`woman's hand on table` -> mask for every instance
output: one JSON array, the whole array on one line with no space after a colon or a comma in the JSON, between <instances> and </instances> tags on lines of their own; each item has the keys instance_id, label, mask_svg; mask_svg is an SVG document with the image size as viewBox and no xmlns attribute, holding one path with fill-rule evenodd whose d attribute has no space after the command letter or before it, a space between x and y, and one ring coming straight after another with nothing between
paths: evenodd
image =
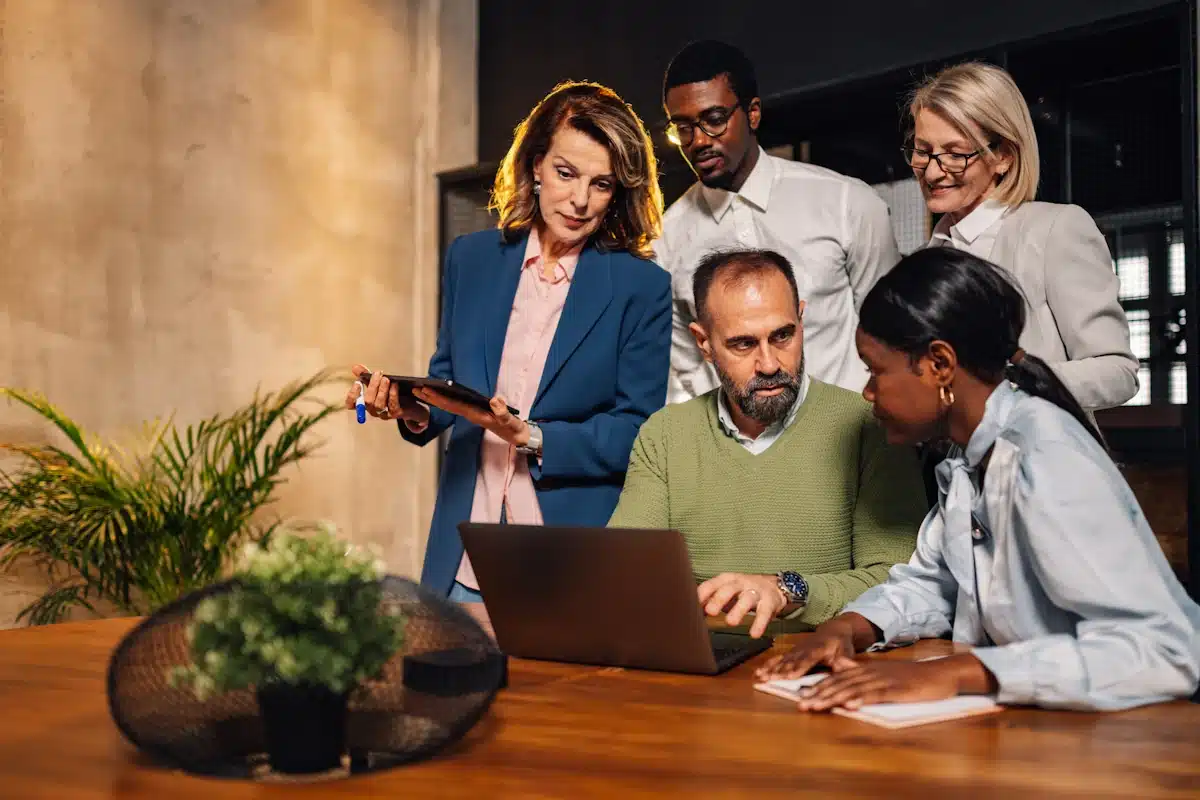
<instances>
[{"instance_id":1,"label":"woman's hand on table","mask_svg":"<svg viewBox=\"0 0 1200 800\"><path fill-rule=\"evenodd\" d=\"M833 670L837 670L855 667L855 632L853 622L843 617L837 617L818 627L815 631L798 635L798 641L791 651L772 658L757 671L758 680L788 679L803 676L816 667L823 666Z\"/></svg>"},{"instance_id":2,"label":"woman's hand on table","mask_svg":"<svg viewBox=\"0 0 1200 800\"><path fill-rule=\"evenodd\" d=\"M820 712L839 707L853 710L869 704L932 701L950 698L962 694L986 694L996 691L995 680L978 659L969 653L924 661L867 660L854 662L835 671L819 683L803 691L803 698L797 703L799 710Z\"/></svg>"},{"instance_id":3,"label":"woman's hand on table","mask_svg":"<svg viewBox=\"0 0 1200 800\"><path fill-rule=\"evenodd\" d=\"M761 681L796 678L807 674L817 667L825 667L831 670L847 669L855 667L853 644L849 636L833 631L817 631L796 635L797 643L789 652L773 657L757 670L756 677Z\"/></svg>"}]
</instances>

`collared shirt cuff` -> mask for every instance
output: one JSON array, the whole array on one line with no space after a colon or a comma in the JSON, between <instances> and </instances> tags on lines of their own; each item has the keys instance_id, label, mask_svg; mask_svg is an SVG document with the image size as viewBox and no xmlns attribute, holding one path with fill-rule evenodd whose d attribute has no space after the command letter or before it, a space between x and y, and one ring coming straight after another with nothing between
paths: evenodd
<instances>
[{"instance_id":1,"label":"collared shirt cuff","mask_svg":"<svg viewBox=\"0 0 1200 800\"><path fill-rule=\"evenodd\" d=\"M843 609L842 613L856 613L863 617L882 632L882 639L871 647L874 649L879 649L892 643L903 631L904 618L894 609L888 606L869 604L858 604L852 602Z\"/></svg>"},{"instance_id":2,"label":"collared shirt cuff","mask_svg":"<svg viewBox=\"0 0 1200 800\"><path fill-rule=\"evenodd\" d=\"M1019 704L1023 705L1036 704L1037 698L1033 660L1029 651L1019 645L973 648L972 653L995 677L998 685L997 702L1004 704Z\"/></svg>"},{"instance_id":3,"label":"collared shirt cuff","mask_svg":"<svg viewBox=\"0 0 1200 800\"><path fill-rule=\"evenodd\" d=\"M865 618L881 631L882 639L871 648L875 650L910 644L922 638L932 638L941 635L949 629L944 616L937 611L925 611L914 614L905 614L889 604L875 601L862 602L861 599L847 604L841 613L857 613Z\"/></svg>"}]
</instances>

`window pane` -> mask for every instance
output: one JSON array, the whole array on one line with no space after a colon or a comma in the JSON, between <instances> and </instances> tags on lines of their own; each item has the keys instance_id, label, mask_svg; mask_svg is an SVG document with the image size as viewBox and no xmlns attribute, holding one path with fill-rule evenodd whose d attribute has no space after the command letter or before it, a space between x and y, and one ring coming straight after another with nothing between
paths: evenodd
<instances>
[{"instance_id":1,"label":"window pane","mask_svg":"<svg viewBox=\"0 0 1200 800\"><path fill-rule=\"evenodd\" d=\"M1150 353L1150 327L1149 310L1127 310L1126 314L1129 324L1131 349L1134 356L1141 360L1149 359Z\"/></svg>"},{"instance_id":2,"label":"window pane","mask_svg":"<svg viewBox=\"0 0 1200 800\"><path fill-rule=\"evenodd\" d=\"M1143 299L1149 297L1149 257L1144 251L1120 255L1116 260L1116 270L1120 281L1119 298L1123 300L1130 300Z\"/></svg>"},{"instance_id":3,"label":"window pane","mask_svg":"<svg viewBox=\"0 0 1200 800\"><path fill-rule=\"evenodd\" d=\"M1168 234L1168 280L1169 290L1172 295L1181 295L1185 293L1186 277L1186 259L1182 231L1174 230Z\"/></svg>"},{"instance_id":4,"label":"window pane","mask_svg":"<svg viewBox=\"0 0 1200 800\"><path fill-rule=\"evenodd\" d=\"M1138 406L1149 405L1150 401L1150 371L1148 367L1143 365L1139 368L1138 375L1139 388L1135 396L1128 401L1125 405Z\"/></svg>"},{"instance_id":5,"label":"window pane","mask_svg":"<svg viewBox=\"0 0 1200 800\"><path fill-rule=\"evenodd\" d=\"M1178 405L1185 405L1187 402L1187 373L1186 364L1177 362L1172 364L1169 381L1170 403Z\"/></svg>"}]
</instances>

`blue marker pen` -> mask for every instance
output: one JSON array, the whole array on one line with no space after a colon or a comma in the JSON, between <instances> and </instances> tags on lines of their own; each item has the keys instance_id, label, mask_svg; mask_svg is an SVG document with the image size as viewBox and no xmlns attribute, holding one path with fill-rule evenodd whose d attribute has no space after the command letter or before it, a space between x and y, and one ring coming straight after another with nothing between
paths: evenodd
<instances>
[{"instance_id":1,"label":"blue marker pen","mask_svg":"<svg viewBox=\"0 0 1200 800\"><path fill-rule=\"evenodd\" d=\"M366 412L364 392L365 390L361 381L355 381L359 391L358 397L355 404L357 420L359 424L364 424L366 420Z\"/></svg>"}]
</instances>

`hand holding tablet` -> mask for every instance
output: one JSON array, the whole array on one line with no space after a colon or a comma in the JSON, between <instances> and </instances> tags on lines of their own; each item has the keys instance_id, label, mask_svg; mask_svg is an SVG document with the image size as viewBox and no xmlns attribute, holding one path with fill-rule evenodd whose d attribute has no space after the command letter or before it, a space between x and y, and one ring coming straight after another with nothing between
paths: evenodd
<instances>
[{"instance_id":1,"label":"hand holding tablet","mask_svg":"<svg viewBox=\"0 0 1200 800\"><path fill-rule=\"evenodd\" d=\"M519 417L517 409L507 405L501 397L489 398L474 390L451 381L434 378L373 373L361 364L355 364L351 372L359 379L350 387L345 400L346 409L357 408L360 424L368 413L380 420L403 420L411 432L422 433L430 422L430 407L435 407L488 430L509 443L528 452L540 456L540 437L531 444L531 425Z\"/></svg>"},{"instance_id":2,"label":"hand holding tablet","mask_svg":"<svg viewBox=\"0 0 1200 800\"><path fill-rule=\"evenodd\" d=\"M382 377L387 379L390 385L396 385L401 398L413 398L415 389L431 390L448 398L485 411L491 411L490 398L475 390L455 382L434 378L397 375L384 373ZM372 379L372 374L364 369L358 373L359 380L366 385ZM514 416L519 416L519 411L509 406L507 411Z\"/></svg>"}]
</instances>

